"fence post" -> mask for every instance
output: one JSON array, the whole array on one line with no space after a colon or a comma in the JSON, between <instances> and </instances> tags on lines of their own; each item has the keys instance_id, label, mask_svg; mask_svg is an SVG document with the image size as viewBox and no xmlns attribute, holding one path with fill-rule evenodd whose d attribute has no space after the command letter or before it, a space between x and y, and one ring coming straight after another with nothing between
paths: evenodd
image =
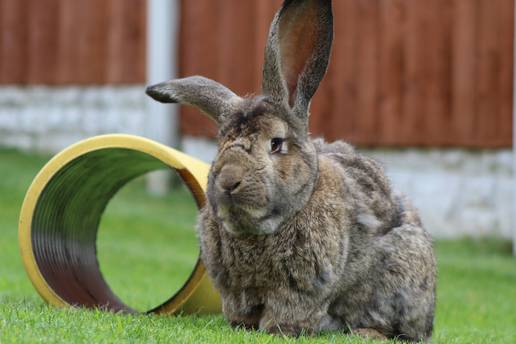
<instances>
[{"instance_id":1,"label":"fence post","mask_svg":"<svg viewBox=\"0 0 516 344\"><path fill-rule=\"evenodd\" d=\"M148 0L147 17L147 85L160 82L177 77L178 41L179 22L180 18L179 9L179 0ZM164 105L149 99L147 105L147 121L146 136L166 145L177 148L180 143L178 128L178 106ZM147 188L151 193L161 195L168 191L170 182L170 171L159 171L149 174L147 181Z\"/></svg>"}]
</instances>

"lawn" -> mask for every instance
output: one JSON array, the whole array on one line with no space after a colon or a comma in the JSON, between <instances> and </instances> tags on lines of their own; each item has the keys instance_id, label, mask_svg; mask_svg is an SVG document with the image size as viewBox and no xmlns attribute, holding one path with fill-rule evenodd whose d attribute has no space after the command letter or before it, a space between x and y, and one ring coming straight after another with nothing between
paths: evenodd
<instances>
[{"instance_id":1,"label":"lawn","mask_svg":"<svg viewBox=\"0 0 516 344\"><path fill-rule=\"evenodd\" d=\"M270 336L262 333L231 329L221 316L157 316L112 314L96 310L70 309L56 309L45 304L35 291L25 273L19 254L17 239L17 219L23 196L32 179L49 157L25 154L9 150L0 150L0 343L24 343L28 342L55 343L163 342L178 343L272 343L289 342L312 343L364 343L359 338L337 334L329 334L314 338L288 339ZM146 195L141 180L132 183L114 198L102 220L98 243L99 261L107 280L117 294L130 305L142 311L156 305L172 295L191 270L197 256L196 240L193 230L196 211L193 201L184 189L175 190L169 196L160 198ZM433 343L516 343L516 260L511 255L510 242L492 239L465 240L439 241L435 244L439 266L438 302Z\"/></svg>"}]
</instances>

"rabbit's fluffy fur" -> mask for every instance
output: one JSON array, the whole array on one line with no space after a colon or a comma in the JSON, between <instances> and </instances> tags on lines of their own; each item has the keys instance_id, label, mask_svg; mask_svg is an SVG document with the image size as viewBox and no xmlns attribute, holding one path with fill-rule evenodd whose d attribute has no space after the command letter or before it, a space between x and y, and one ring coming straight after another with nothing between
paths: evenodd
<instances>
[{"instance_id":1,"label":"rabbit's fluffy fur","mask_svg":"<svg viewBox=\"0 0 516 344\"><path fill-rule=\"evenodd\" d=\"M160 101L195 105L219 124L218 153L210 171L206 206L201 211L198 223L202 260L222 297L224 313L230 324L288 335L311 334L329 330L338 330L375 338L398 338L412 341L427 340L431 337L434 317L436 268L430 235L423 229L417 212L404 197L393 192L381 166L373 160L359 154L349 145L340 141L329 144L320 139L312 140L308 133L308 115L310 101L326 71L332 40L331 0L286 0L273 20L265 56L263 96L242 98L216 82L202 77L193 77L171 81L149 87L146 93Z\"/></svg>"}]
</instances>

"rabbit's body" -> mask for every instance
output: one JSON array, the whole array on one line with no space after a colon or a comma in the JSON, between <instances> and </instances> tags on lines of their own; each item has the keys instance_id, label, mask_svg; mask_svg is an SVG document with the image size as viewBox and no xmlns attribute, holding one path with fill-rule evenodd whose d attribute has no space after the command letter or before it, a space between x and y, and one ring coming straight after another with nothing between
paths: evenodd
<instances>
[{"instance_id":1,"label":"rabbit's body","mask_svg":"<svg viewBox=\"0 0 516 344\"><path fill-rule=\"evenodd\" d=\"M207 202L200 215L198 228L202 258L222 297L224 314L231 323L295 336L302 332L315 333L322 330L351 330L362 335L380 338L397 337L413 340L428 339L432 332L435 292L435 263L429 236L422 227L417 213L403 198L394 194L380 166L374 161L355 152L351 146L341 142L330 144L311 139L308 132L308 118L310 102L327 69L333 34L331 0L285 0L272 23L265 55L262 96L244 99L215 81L197 76L174 80L149 87L146 92L159 102L193 104L219 124L218 152L209 174Z\"/></svg>"},{"instance_id":2,"label":"rabbit's body","mask_svg":"<svg viewBox=\"0 0 516 344\"><path fill-rule=\"evenodd\" d=\"M238 237L226 232L208 206L203 209L199 224L199 234L203 258L209 272L223 296L225 314L232 323L256 328L260 327L274 331L274 326L279 326L279 331L297 333L301 331L374 329L388 336L417 340L428 338L432 332L434 302L435 266L430 237L421 226L417 213L400 197L394 196L379 164L358 154L347 144L340 142L328 145L317 139L315 145L319 154L319 173L314 191L306 206L273 235ZM279 325L274 319L283 319Z\"/></svg>"}]
</instances>

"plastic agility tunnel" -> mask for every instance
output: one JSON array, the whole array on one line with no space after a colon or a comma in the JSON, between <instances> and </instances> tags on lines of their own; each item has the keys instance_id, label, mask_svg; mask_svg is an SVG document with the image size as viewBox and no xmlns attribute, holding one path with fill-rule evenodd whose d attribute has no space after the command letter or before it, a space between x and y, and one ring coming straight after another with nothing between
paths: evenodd
<instances>
[{"instance_id":1,"label":"plastic agility tunnel","mask_svg":"<svg viewBox=\"0 0 516 344\"><path fill-rule=\"evenodd\" d=\"M110 288L101 273L96 253L96 240L100 220L109 201L125 184L137 177L155 170L175 169L189 189L200 208L205 202L205 191L209 169L208 165L176 150L144 138L127 135L107 135L92 138L78 143L64 150L49 161L36 177L26 195L21 211L19 227L19 239L22 257L27 272L34 286L43 299L55 306L78 306L126 312L137 312L118 298ZM220 298L206 274L203 263L199 258L192 273L181 289L166 302L147 312L163 314L184 313L215 313L221 311Z\"/></svg>"}]
</instances>

